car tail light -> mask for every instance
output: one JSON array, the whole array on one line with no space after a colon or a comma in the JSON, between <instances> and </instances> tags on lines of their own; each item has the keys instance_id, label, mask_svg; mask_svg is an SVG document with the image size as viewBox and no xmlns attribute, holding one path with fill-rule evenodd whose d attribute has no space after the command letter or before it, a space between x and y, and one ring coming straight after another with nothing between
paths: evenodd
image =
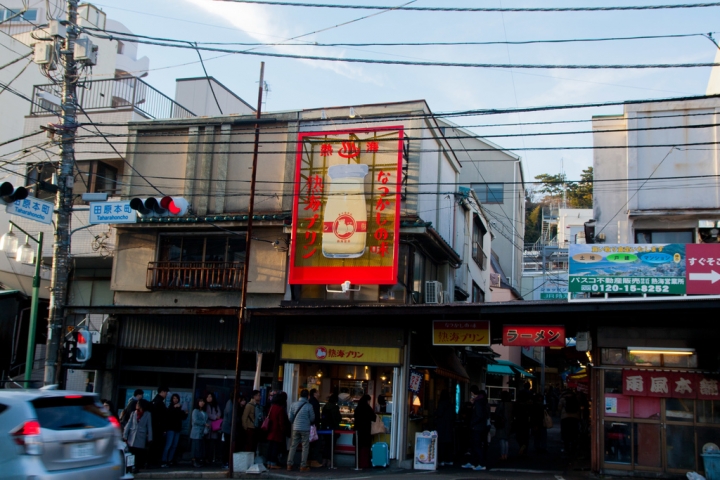
<instances>
[{"instance_id":1,"label":"car tail light","mask_svg":"<svg viewBox=\"0 0 720 480\"><path fill-rule=\"evenodd\" d=\"M30 420L26 422L12 433L13 438L16 444L24 447L26 454L33 455L40 455L42 452L42 443L40 439L41 428L39 422L35 420Z\"/></svg>"},{"instance_id":2,"label":"car tail light","mask_svg":"<svg viewBox=\"0 0 720 480\"><path fill-rule=\"evenodd\" d=\"M113 416L108 417L109 422L113 425L113 427L120 429L119 428L121 427L120 422Z\"/></svg>"}]
</instances>

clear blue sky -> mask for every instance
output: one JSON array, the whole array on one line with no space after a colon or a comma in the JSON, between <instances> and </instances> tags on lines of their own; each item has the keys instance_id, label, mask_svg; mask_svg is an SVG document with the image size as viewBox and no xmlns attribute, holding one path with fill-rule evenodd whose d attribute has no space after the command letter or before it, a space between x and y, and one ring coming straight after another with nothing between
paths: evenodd
<instances>
[{"instance_id":1,"label":"clear blue sky","mask_svg":"<svg viewBox=\"0 0 720 480\"><path fill-rule=\"evenodd\" d=\"M271 90L264 110L279 110L425 99L434 112L481 108L498 108L609 101L705 94L710 68L663 70L503 70L345 64L266 58L266 78ZM720 8L627 12L543 13L455 13L389 12L302 38L312 42L488 41L677 34L720 31ZM323 29L374 13L374 11L321 9L236 4L211 0L102 0L96 4L135 33L208 42L276 42ZM490 63L588 63L670 63L713 62L717 49L708 39L698 38L519 46L333 47L293 46L266 47L256 51L386 59ZM195 51L140 45L140 54L150 57L150 74L146 80L172 97L175 78L203 75ZM253 105L256 101L260 56L235 55L209 60L219 54L205 53L207 72ZM592 152L588 151L518 151L523 158L527 180L540 173L559 173L563 164L569 179L578 179L581 170L592 163ZM413 6L480 6L484 7L645 5L682 2L678 0L556 0L552 1L492 0L417 0ZM464 125L588 119L593 115L621 113L621 107L461 118L455 121ZM491 139L505 148L592 145L591 135ZM590 129L590 123L549 126L471 128L478 134L489 135ZM385 1L335 0L331 3L401 5L403 0Z\"/></svg>"}]
</instances>

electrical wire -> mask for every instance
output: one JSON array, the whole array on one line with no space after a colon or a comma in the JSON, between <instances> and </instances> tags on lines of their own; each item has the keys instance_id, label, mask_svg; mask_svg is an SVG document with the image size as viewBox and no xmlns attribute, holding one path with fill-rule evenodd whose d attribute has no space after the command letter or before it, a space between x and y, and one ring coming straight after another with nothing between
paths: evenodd
<instances>
[{"instance_id":1,"label":"electrical wire","mask_svg":"<svg viewBox=\"0 0 720 480\"><path fill-rule=\"evenodd\" d=\"M182 42L175 39L160 39L152 41L123 37L119 39L128 42L185 49L200 49L206 51L244 55L262 56L306 60L335 62L408 66L439 67L484 68L507 69L511 68L526 69L562 69L581 70L588 69L592 70L607 69L666 69L711 67L720 66L720 63L630 64L588 64L584 65L574 64L498 64L446 62L412 61L320 56L289 54L266 52L256 52L249 50L235 50L212 47L195 47L171 42ZM110 40L118 40L113 36L82 29L89 35L99 38Z\"/></svg>"},{"instance_id":2,"label":"electrical wire","mask_svg":"<svg viewBox=\"0 0 720 480\"><path fill-rule=\"evenodd\" d=\"M638 5L595 7L511 7L504 8L486 7L407 7L397 8L397 10L431 12L546 12L580 12L603 11L633 11L702 8L719 7L720 2L703 3L670 4L658 5ZM393 8L389 6L371 5L331 4L304 3L264 0L217 0L231 3L246 4L253 4L278 6L343 9L382 10Z\"/></svg>"}]
</instances>

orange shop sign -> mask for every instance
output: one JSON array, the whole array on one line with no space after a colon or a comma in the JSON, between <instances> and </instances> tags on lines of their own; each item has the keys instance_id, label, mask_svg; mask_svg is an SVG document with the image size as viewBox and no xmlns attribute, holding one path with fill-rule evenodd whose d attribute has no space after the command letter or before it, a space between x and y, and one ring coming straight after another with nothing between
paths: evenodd
<instances>
[{"instance_id":1,"label":"orange shop sign","mask_svg":"<svg viewBox=\"0 0 720 480\"><path fill-rule=\"evenodd\" d=\"M306 361L328 363L351 363L367 365L373 364L394 365L400 365L401 349L397 348L357 346L321 345L293 344L282 344L281 359L289 361Z\"/></svg>"},{"instance_id":2,"label":"orange shop sign","mask_svg":"<svg viewBox=\"0 0 720 480\"><path fill-rule=\"evenodd\" d=\"M462 346L490 346L490 322L481 320L463 321L435 320L433 323L433 345Z\"/></svg>"},{"instance_id":3,"label":"orange shop sign","mask_svg":"<svg viewBox=\"0 0 720 480\"><path fill-rule=\"evenodd\" d=\"M352 284L381 285L397 283L403 142L403 126L336 131L302 132L298 136L289 277L289 284L341 284L348 281Z\"/></svg>"}]
</instances>

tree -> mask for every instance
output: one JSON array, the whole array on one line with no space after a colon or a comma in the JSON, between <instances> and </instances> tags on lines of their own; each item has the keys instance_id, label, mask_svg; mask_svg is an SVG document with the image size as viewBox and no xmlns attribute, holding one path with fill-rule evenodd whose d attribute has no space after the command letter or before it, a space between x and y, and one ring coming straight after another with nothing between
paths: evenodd
<instances>
[{"instance_id":1,"label":"tree","mask_svg":"<svg viewBox=\"0 0 720 480\"><path fill-rule=\"evenodd\" d=\"M582 171L581 175L581 179L579 182L568 185L567 197L570 205L574 208L578 208L591 209L593 206L593 167L591 166Z\"/></svg>"},{"instance_id":2,"label":"tree","mask_svg":"<svg viewBox=\"0 0 720 480\"><path fill-rule=\"evenodd\" d=\"M544 193L545 195L539 203L550 204L558 203L563 200L563 193L569 208L576 208L581 209L592 208L593 188L593 167L591 166L582 171L580 182L568 182L565 174L555 174L557 175L543 174L538 175L534 178L541 182L537 189L538 193Z\"/></svg>"}]
</instances>

